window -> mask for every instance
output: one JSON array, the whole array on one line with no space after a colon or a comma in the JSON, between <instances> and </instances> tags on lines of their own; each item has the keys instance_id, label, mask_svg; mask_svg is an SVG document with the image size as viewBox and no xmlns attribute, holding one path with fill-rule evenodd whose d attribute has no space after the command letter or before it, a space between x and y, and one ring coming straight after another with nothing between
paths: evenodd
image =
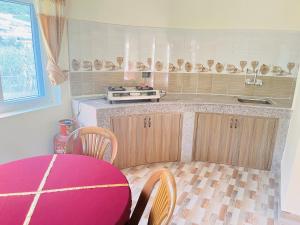
<instances>
[{"instance_id":1,"label":"window","mask_svg":"<svg viewBox=\"0 0 300 225\"><path fill-rule=\"evenodd\" d=\"M43 76L43 70L40 46L40 42L35 12L32 3L19 0L14 1L4 0L0 0L0 81L0 102L28 101L28 99L36 99L44 96L45 92Z\"/></svg>"}]
</instances>

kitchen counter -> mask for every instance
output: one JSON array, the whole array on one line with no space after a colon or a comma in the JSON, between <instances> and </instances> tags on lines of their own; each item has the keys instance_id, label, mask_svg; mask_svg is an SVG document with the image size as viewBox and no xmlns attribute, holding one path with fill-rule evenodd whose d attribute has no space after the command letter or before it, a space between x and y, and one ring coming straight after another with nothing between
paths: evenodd
<instances>
[{"instance_id":1,"label":"kitchen counter","mask_svg":"<svg viewBox=\"0 0 300 225\"><path fill-rule=\"evenodd\" d=\"M169 94L157 102L141 102L119 103L110 104L104 98L104 96L79 98L72 101L74 115L78 117L79 123L83 126L98 126L110 128L110 118L115 116L154 113L173 112L181 112L183 115L182 140L182 148L181 161L191 161L192 154L193 132L196 112L221 113L248 116L259 116L279 119L279 124L273 159L272 168L274 172L279 173L280 167L280 162L285 144L286 136L292 111L290 107L291 105L289 101L281 99L272 99L274 104L268 105L242 103L238 102L237 97L230 96L212 95Z\"/></svg>"},{"instance_id":2,"label":"kitchen counter","mask_svg":"<svg viewBox=\"0 0 300 225\"><path fill-rule=\"evenodd\" d=\"M91 98L87 97L73 100L73 110L75 115L79 114L79 121L86 125L86 122L82 121L82 111L87 108L89 112L94 111L102 122L98 122L98 124L106 127L110 125L104 122L106 115L111 116L135 114L158 112L201 112L222 113L255 116L259 116L281 118L285 118L289 119L291 114L290 104L289 101L281 99L272 99L274 104L269 105L242 103L238 102L237 97L216 95L201 95L179 94L181 95L174 94L170 94L162 98L160 102L141 102L119 103L110 104L105 100L103 96Z\"/></svg>"},{"instance_id":3,"label":"kitchen counter","mask_svg":"<svg viewBox=\"0 0 300 225\"><path fill-rule=\"evenodd\" d=\"M262 108L276 108L276 109L280 108L289 110L291 108L291 104L289 100L283 99L272 99L274 104L269 105L251 104L242 103L237 100L237 97L232 96L218 95L211 95L189 94L169 94L162 98L161 98L160 102L140 102L134 101L136 102L116 103L111 104L103 98L106 96L87 97L75 98L74 102L84 101L86 104L93 105L98 108L113 108L133 106L137 105L162 104L174 103L187 104L213 104L234 105L238 105L255 107Z\"/></svg>"}]
</instances>

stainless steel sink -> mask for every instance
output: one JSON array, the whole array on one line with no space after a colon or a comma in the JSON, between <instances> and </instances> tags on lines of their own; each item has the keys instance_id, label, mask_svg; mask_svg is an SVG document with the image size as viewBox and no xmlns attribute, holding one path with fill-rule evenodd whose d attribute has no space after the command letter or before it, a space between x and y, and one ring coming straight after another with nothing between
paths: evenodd
<instances>
[{"instance_id":1,"label":"stainless steel sink","mask_svg":"<svg viewBox=\"0 0 300 225\"><path fill-rule=\"evenodd\" d=\"M259 104L271 105L273 104L272 100L268 99L252 98L240 97L239 96L237 100L242 103L246 103Z\"/></svg>"}]
</instances>

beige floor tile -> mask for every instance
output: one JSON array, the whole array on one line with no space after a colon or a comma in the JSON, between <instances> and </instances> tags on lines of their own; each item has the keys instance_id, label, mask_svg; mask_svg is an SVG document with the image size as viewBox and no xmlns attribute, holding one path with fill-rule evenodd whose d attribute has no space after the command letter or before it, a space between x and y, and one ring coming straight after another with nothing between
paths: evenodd
<instances>
[{"instance_id":1,"label":"beige floor tile","mask_svg":"<svg viewBox=\"0 0 300 225\"><path fill-rule=\"evenodd\" d=\"M161 163L136 167L123 170L129 181L131 187L133 199L133 209L144 184L154 170L161 168L167 168L172 172L175 177L177 188L177 202L171 222L171 225L206 225L222 224L229 225L265 225L278 224L277 219L278 197L278 184L276 179L270 172L216 164L212 163L196 162L190 163ZM147 224L147 217L149 214L150 207L148 206L140 224Z\"/></svg>"}]
</instances>

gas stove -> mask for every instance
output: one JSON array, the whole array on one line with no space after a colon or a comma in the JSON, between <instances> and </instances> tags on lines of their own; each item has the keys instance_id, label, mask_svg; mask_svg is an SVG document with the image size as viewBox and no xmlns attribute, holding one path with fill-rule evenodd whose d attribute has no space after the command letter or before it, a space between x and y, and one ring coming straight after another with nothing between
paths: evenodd
<instances>
[{"instance_id":1,"label":"gas stove","mask_svg":"<svg viewBox=\"0 0 300 225\"><path fill-rule=\"evenodd\" d=\"M151 101L156 100L154 101L159 101L161 96L159 90L154 90L152 87L148 86L125 87L120 86L121 87L108 87L107 96L107 100L111 103L115 102L128 101L141 101L146 100Z\"/></svg>"}]
</instances>

